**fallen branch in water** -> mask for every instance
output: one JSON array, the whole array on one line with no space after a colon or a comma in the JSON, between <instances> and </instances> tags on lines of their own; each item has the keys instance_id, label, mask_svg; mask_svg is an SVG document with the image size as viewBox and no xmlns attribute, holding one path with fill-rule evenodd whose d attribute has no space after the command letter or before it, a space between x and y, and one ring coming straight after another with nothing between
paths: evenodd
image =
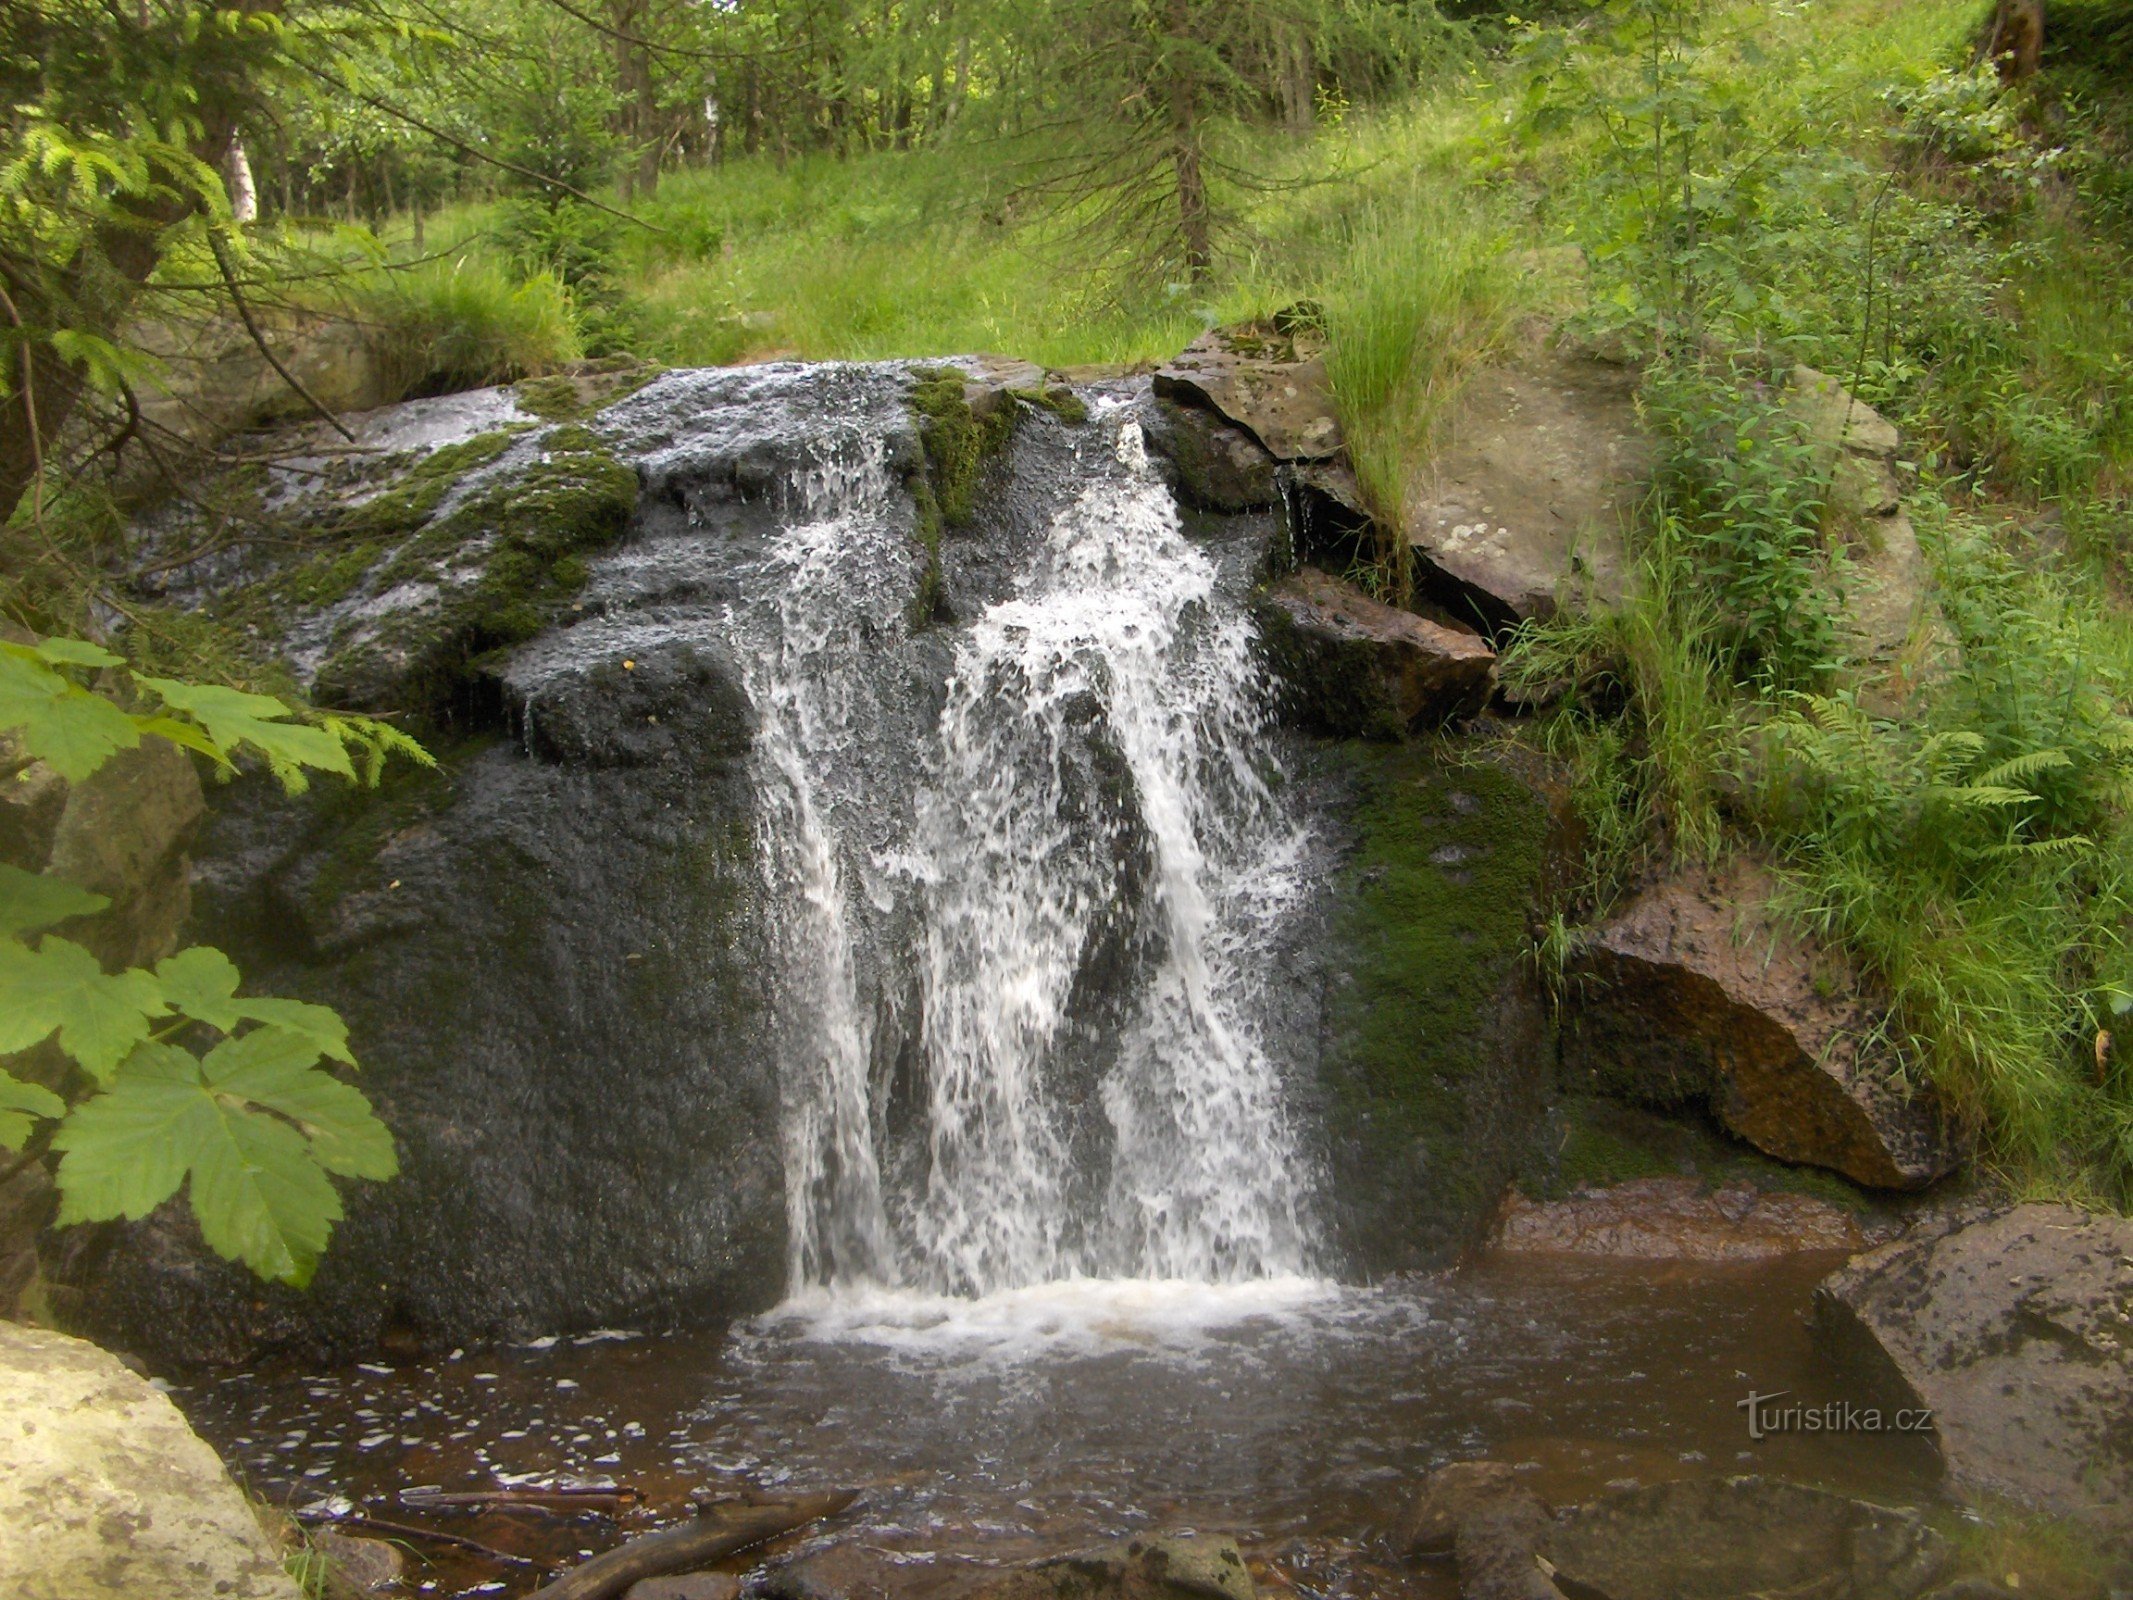
<instances>
[{"instance_id":1,"label":"fallen branch in water","mask_svg":"<svg viewBox=\"0 0 2133 1600\"><path fill-rule=\"evenodd\" d=\"M507 1551L465 1536L377 1518L359 1512L297 1511L299 1521L342 1528L354 1528L398 1537L429 1541L465 1550L498 1561L553 1571L557 1563Z\"/></svg>"},{"instance_id":2,"label":"fallen branch in water","mask_svg":"<svg viewBox=\"0 0 2133 1600\"><path fill-rule=\"evenodd\" d=\"M719 1506L706 1509L695 1522L643 1536L590 1560L538 1590L532 1600L615 1600L641 1579L698 1569L842 1511L857 1497L852 1492L834 1492L757 1504Z\"/></svg>"},{"instance_id":3,"label":"fallen branch in water","mask_svg":"<svg viewBox=\"0 0 2133 1600\"><path fill-rule=\"evenodd\" d=\"M502 1509L522 1508L562 1514L596 1511L611 1516L638 1506L644 1498L639 1490L627 1486L563 1488L501 1488L490 1491L444 1492L440 1490L413 1489L400 1491L400 1503L416 1508L471 1509L491 1507Z\"/></svg>"}]
</instances>

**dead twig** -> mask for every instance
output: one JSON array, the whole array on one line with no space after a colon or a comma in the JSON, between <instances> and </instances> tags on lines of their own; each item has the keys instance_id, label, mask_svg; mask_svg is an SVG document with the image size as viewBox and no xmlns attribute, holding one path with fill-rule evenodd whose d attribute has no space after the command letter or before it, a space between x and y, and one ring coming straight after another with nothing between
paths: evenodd
<instances>
[{"instance_id":1,"label":"dead twig","mask_svg":"<svg viewBox=\"0 0 2133 1600\"><path fill-rule=\"evenodd\" d=\"M694 1570L792 1532L845 1509L857 1496L851 1492L834 1492L754 1505L717 1507L692 1522L634 1539L585 1563L537 1591L532 1600L614 1600L643 1578Z\"/></svg>"},{"instance_id":2,"label":"dead twig","mask_svg":"<svg viewBox=\"0 0 2133 1600\"><path fill-rule=\"evenodd\" d=\"M465 1536L379 1518L356 1512L304 1511L295 1512L298 1520L382 1533L397 1537L428 1541L468 1551L499 1562L555 1571L556 1563L507 1551Z\"/></svg>"}]
</instances>

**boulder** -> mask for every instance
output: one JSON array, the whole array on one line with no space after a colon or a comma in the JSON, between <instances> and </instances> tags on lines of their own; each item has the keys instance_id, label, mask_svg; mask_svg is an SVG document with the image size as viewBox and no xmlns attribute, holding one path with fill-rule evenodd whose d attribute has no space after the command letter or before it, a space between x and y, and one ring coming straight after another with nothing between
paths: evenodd
<instances>
[{"instance_id":1,"label":"boulder","mask_svg":"<svg viewBox=\"0 0 2133 1600\"><path fill-rule=\"evenodd\" d=\"M1833 1493L1755 1477L1689 1480L1616 1491L1560 1514L1541 1536L1539 1550L1558 1586L1565 1592L1608 1600L1738 1600L1741 1596L1787 1594L1826 1600L1914 1600L1946 1575L1953 1559L1946 1542L1912 1509L1883 1507Z\"/></svg>"},{"instance_id":2,"label":"boulder","mask_svg":"<svg viewBox=\"0 0 2133 1600\"><path fill-rule=\"evenodd\" d=\"M1304 330L1283 331L1269 325L1249 324L1207 332L1154 374L1153 387L1159 397L1208 408L1245 429L1276 458L1286 461L1329 459L1339 455L1345 446L1324 363L1314 347L1316 341Z\"/></svg>"},{"instance_id":3,"label":"boulder","mask_svg":"<svg viewBox=\"0 0 2133 1600\"><path fill-rule=\"evenodd\" d=\"M0 1593L23 1600L296 1600L300 1591L221 1463L161 1392L94 1345L53 1332L0 1323Z\"/></svg>"},{"instance_id":4,"label":"boulder","mask_svg":"<svg viewBox=\"0 0 2133 1600\"><path fill-rule=\"evenodd\" d=\"M1267 587L1257 607L1269 660L1285 683L1290 707L1305 721L1331 734L1397 738L1414 726L1472 713L1485 704L1495 680L1495 652L1475 633L1378 602L1352 585L1308 567Z\"/></svg>"},{"instance_id":5,"label":"boulder","mask_svg":"<svg viewBox=\"0 0 2133 1600\"><path fill-rule=\"evenodd\" d=\"M1273 457L1244 429L1201 407L1185 405L1157 396L1148 407L1143 428L1150 448L1167 464L1174 491L1188 504L1204 510L1231 513L1274 504L1281 498Z\"/></svg>"},{"instance_id":6,"label":"boulder","mask_svg":"<svg viewBox=\"0 0 2133 1600\"><path fill-rule=\"evenodd\" d=\"M1857 1213L1808 1195L1760 1190L1746 1183L1711 1189L1696 1178L1638 1178L1603 1188L1583 1188L1558 1201L1534 1201L1514 1190L1508 1195L1491 1241L1492 1248L1506 1254L1561 1254L1645 1260L1746 1261L1812 1251L1860 1251L1871 1242Z\"/></svg>"},{"instance_id":7,"label":"boulder","mask_svg":"<svg viewBox=\"0 0 2133 1600\"><path fill-rule=\"evenodd\" d=\"M1693 870L1657 882L1587 938L1573 965L1581 982L1568 1019L1563 1060L1572 1084L1657 1106L1705 1105L1732 1132L1779 1160L1827 1167L1871 1188L1920 1188L1953 1169L1960 1155L1927 1091L1907 1092L1866 1042L1875 1037L1882 1014L1862 983L1834 953L1784 927L1770 910L1771 880L1759 867L1741 860L1716 873Z\"/></svg>"},{"instance_id":8,"label":"boulder","mask_svg":"<svg viewBox=\"0 0 2133 1600\"><path fill-rule=\"evenodd\" d=\"M1151 1535L1041 1560L1006 1572L978 1591L989 1600L1255 1600L1256 1585L1234 1540L1216 1535Z\"/></svg>"},{"instance_id":9,"label":"boulder","mask_svg":"<svg viewBox=\"0 0 2133 1600\"><path fill-rule=\"evenodd\" d=\"M309 1545L326 1563L329 1579L325 1600L337 1600L337 1595L362 1595L392 1592L403 1575L406 1563L401 1547L383 1539L353 1536L328 1528L318 1528L307 1535Z\"/></svg>"},{"instance_id":10,"label":"boulder","mask_svg":"<svg viewBox=\"0 0 2133 1600\"><path fill-rule=\"evenodd\" d=\"M1892 1404L1931 1408L1935 1437L1953 1483L1964 1491L2008 1500L2046 1514L2092 1521L2123 1536L2133 1525L2133 1220L2045 1204L2026 1204L1951 1227L1937 1236L1887 1245L1827 1279L1816 1293L1817 1330L1838 1349L1864 1353Z\"/></svg>"},{"instance_id":11,"label":"boulder","mask_svg":"<svg viewBox=\"0 0 2133 1600\"><path fill-rule=\"evenodd\" d=\"M1898 429L1824 373L1799 365L1787 378L1784 403L1815 448L1817 466L1830 483L1826 522L1845 558L1832 568L1830 580L1839 604L1841 636L1861 681L1863 701L1878 715L1899 713L1916 683L1929 673L1938 651L1938 617L1927 596L1928 575L1915 530L1901 505Z\"/></svg>"},{"instance_id":12,"label":"boulder","mask_svg":"<svg viewBox=\"0 0 2133 1600\"><path fill-rule=\"evenodd\" d=\"M1647 486L1655 456L1636 410L1637 370L1566 351L1534 348L1467 381L1430 479L1405 511L1404 535L1439 597L1495 629L1580 604L1617 605L1628 592L1632 573L1625 540Z\"/></svg>"},{"instance_id":13,"label":"boulder","mask_svg":"<svg viewBox=\"0 0 2133 1600\"><path fill-rule=\"evenodd\" d=\"M1485 1460L1453 1462L1432 1472L1410 1503L1403 1510L1389 1537L1394 1554L1403 1559L1446 1553L1455 1548L1460 1527L1466 1520L1508 1499L1533 1496L1518 1485L1516 1468L1507 1463Z\"/></svg>"}]
</instances>

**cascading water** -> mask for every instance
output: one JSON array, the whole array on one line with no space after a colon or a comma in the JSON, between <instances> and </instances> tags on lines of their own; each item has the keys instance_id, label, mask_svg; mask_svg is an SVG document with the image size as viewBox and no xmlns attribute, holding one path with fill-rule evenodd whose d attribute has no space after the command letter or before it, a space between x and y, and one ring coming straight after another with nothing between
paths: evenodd
<instances>
[{"instance_id":1,"label":"cascading water","mask_svg":"<svg viewBox=\"0 0 2133 1600\"><path fill-rule=\"evenodd\" d=\"M895 1285L966 1296L1092 1275L1232 1283L1297 1273L1307 1265L1302 1167L1255 1011L1255 958L1267 933L1303 894L1303 835L1267 785L1261 683L1243 610L1219 589L1215 564L1183 535L1169 492L1151 470L1129 407L1108 406L1093 421L1106 446L1027 553L1011 592L955 633L944 702L904 764L909 802L893 820L879 802L886 758L868 734L898 691L878 656L905 631L918 558L878 447L834 450L796 486L788 531L772 557L776 614L753 684L770 869L778 898L792 1286ZM890 1075L879 1070L873 987L910 996L920 1159L899 1166L884 1153ZM1107 1015L1092 1061L1088 1015Z\"/></svg>"}]
</instances>

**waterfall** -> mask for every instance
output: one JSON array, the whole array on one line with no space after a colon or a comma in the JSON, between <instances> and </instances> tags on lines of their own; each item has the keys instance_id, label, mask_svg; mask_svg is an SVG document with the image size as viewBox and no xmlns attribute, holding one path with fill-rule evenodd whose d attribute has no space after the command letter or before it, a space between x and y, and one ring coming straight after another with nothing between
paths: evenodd
<instances>
[{"instance_id":1,"label":"waterfall","mask_svg":"<svg viewBox=\"0 0 2133 1600\"><path fill-rule=\"evenodd\" d=\"M1255 1007L1267 938L1303 896L1303 834L1270 787L1263 691L1247 620L1207 553L1187 539L1126 405L1099 406L1079 485L1023 556L1009 593L954 631L945 692L915 749L886 749L878 732L900 688L880 662L888 641L907 640L918 558L878 448L841 444L800 482L768 575L775 601L754 672L766 860L777 896L792 1286L870 1283L970 1295L1090 1275L1230 1282L1296 1273L1307 1265L1301 1162ZM918 1151L904 1164L886 1156L888 1075L876 1069L879 984L910 994Z\"/></svg>"}]
</instances>

